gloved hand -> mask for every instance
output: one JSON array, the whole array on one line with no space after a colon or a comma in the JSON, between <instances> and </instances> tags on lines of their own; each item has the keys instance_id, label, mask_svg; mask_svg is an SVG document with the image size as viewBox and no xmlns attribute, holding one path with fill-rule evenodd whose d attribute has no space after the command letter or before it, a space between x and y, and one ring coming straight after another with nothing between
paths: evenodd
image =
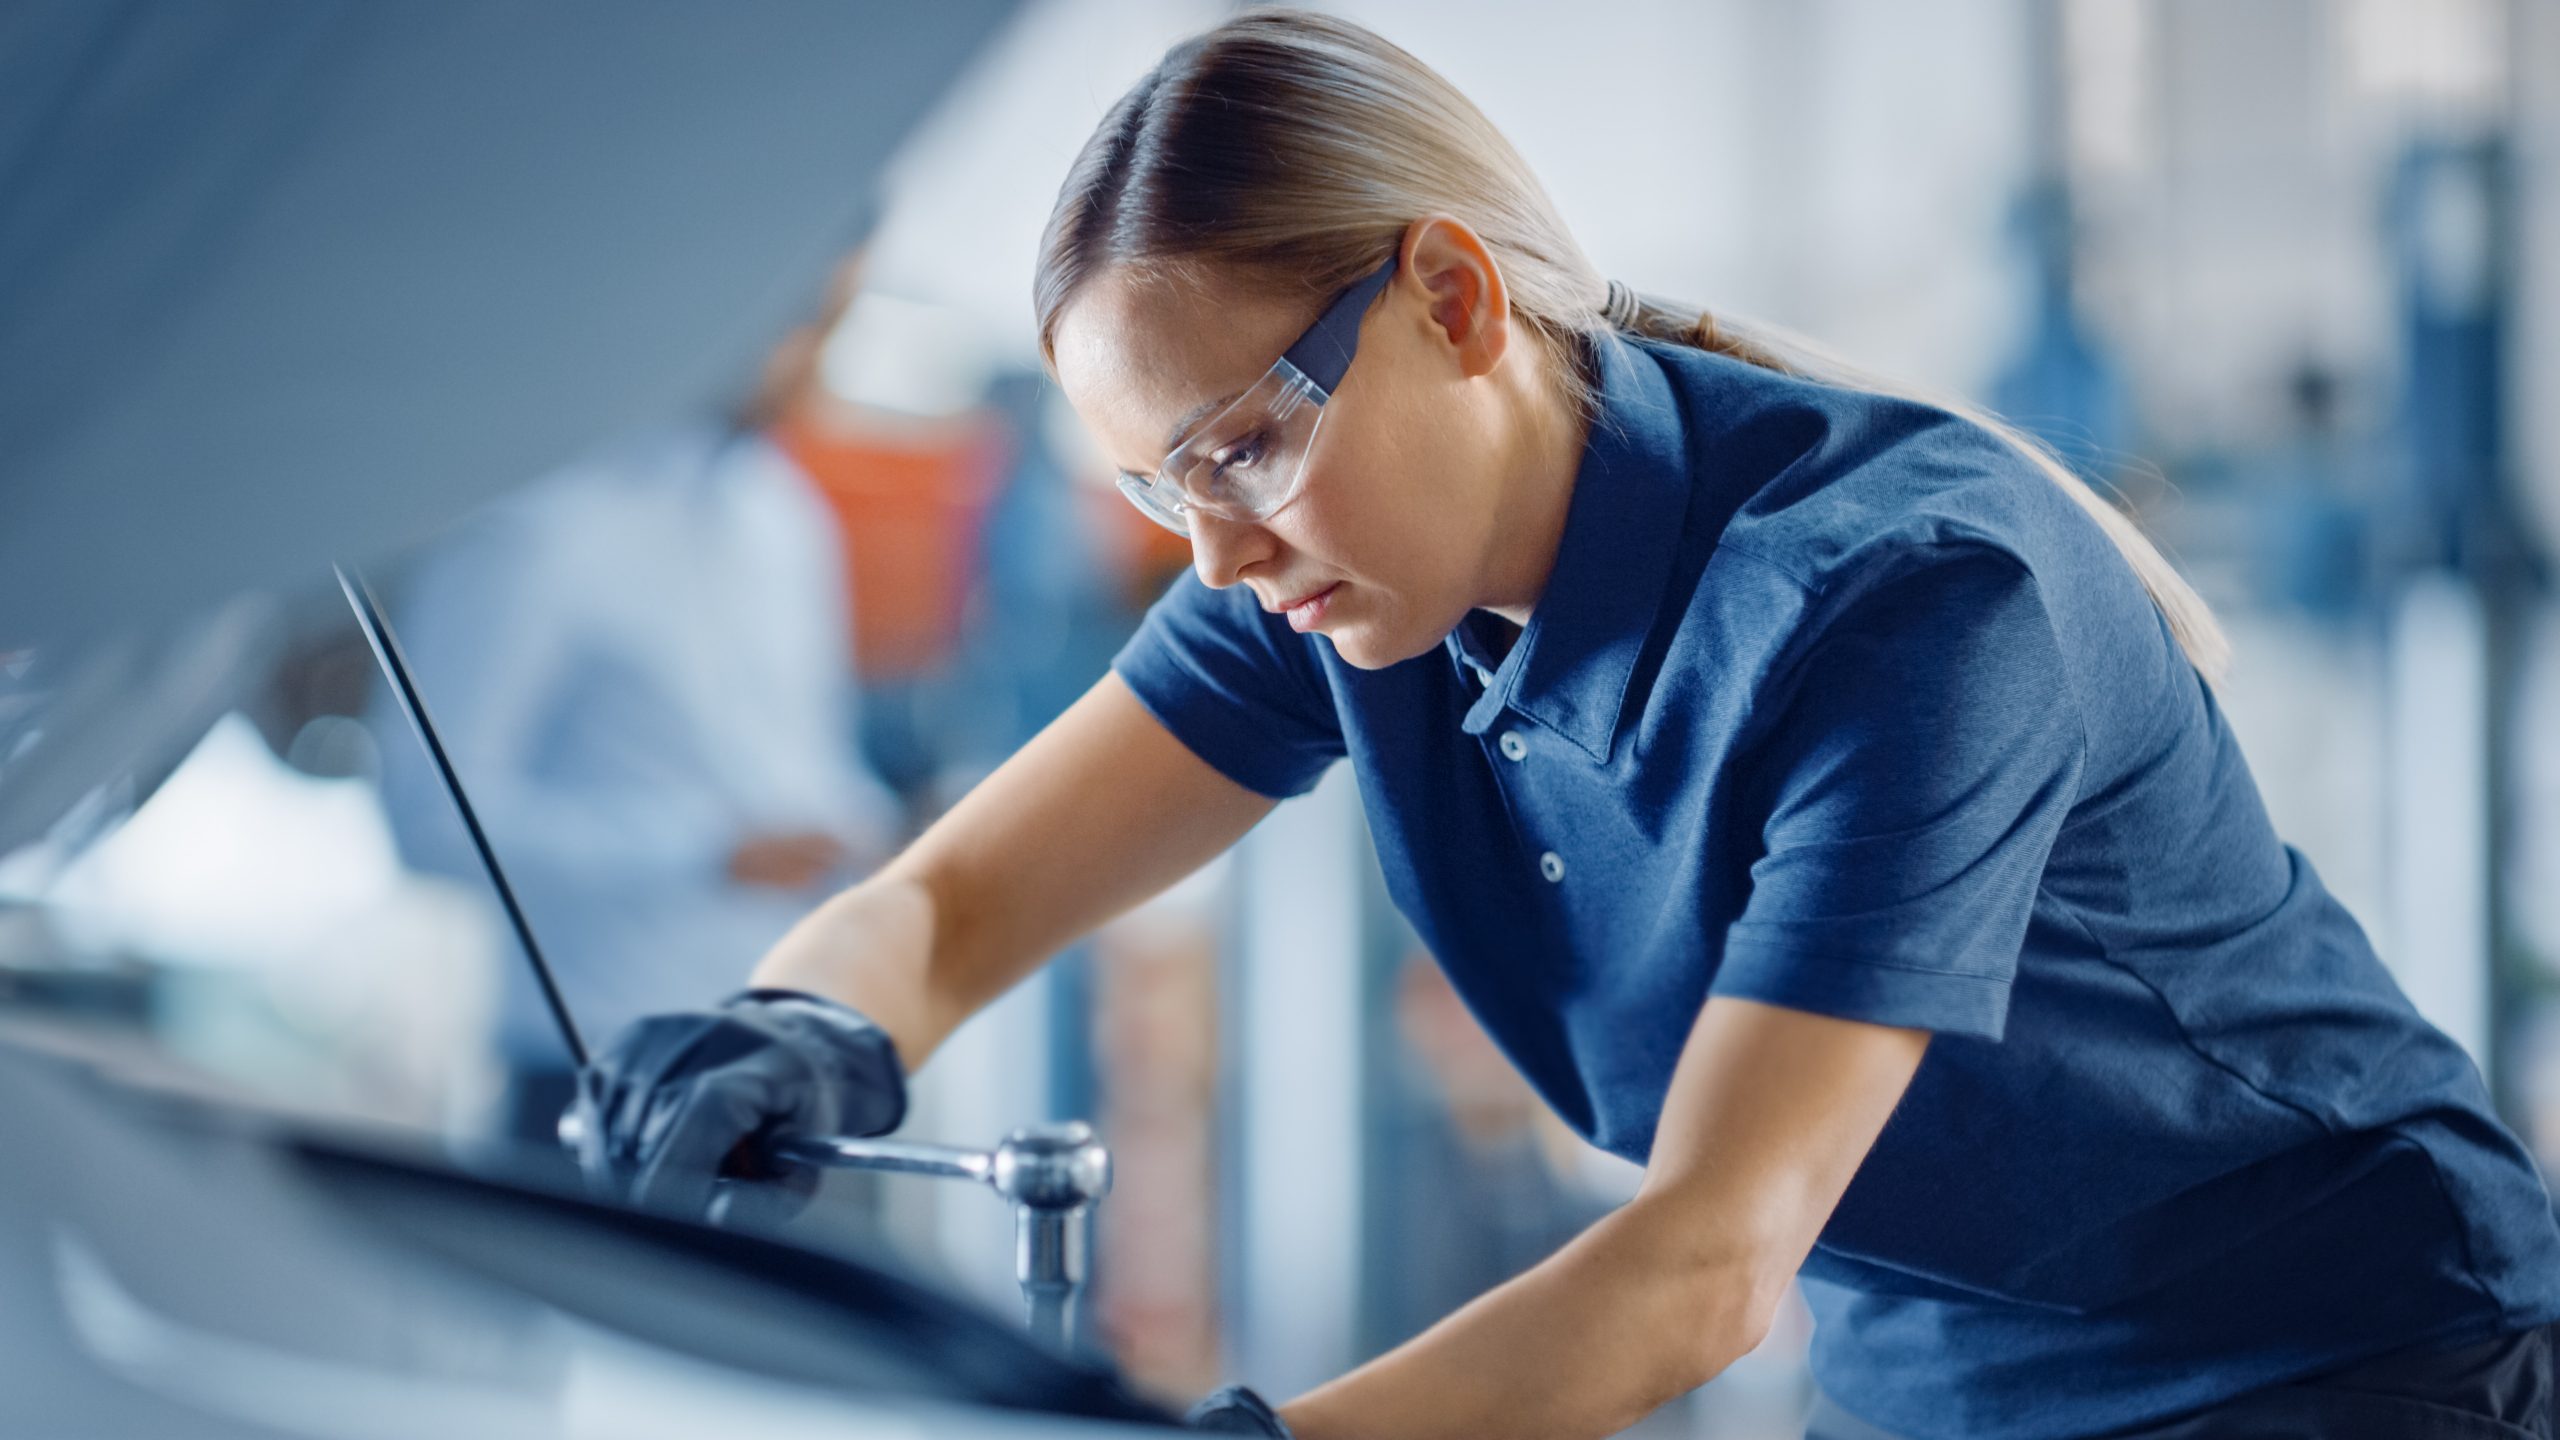
<instances>
[{"instance_id":1,"label":"gloved hand","mask_svg":"<svg viewBox=\"0 0 2560 1440\"><path fill-rule=\"evenodd\" d=\"M1272 1407L1250 1388L1242 1386L1228 1386L1201 1400L1184 1417L1184 1427L1203 1432L1266 1437L1270 1440L1293 1440L1291 1433Z\"/></svg>"},{"instance_id":2,"label":"gloved hand","mask_svg":"<svg viewBox=\"0 0 2560 1440\"><path fill-rule=\"evenodd\" d=\"M578 1078L576 1156L593 1187L643 1206L699 1217L711 1211L722 1177L771 1182L755 1208L779 1216L797 1208L816 1188L817 1174L807 1167L777 1167L758 1152L757 1142L782 1132L870 1137L894 1129L905 1116L906 1096L902 1068L888 1034L849 1006L795 991L764 989L740 993L714 1011L651 1016L624 1029Z\"/></svg>"}]
</instances>

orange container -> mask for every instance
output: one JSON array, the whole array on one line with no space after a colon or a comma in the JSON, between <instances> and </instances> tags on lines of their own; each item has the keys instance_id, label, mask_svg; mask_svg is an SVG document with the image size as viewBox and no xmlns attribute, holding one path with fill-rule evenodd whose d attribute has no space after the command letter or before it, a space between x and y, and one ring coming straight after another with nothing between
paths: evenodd
<instances>
[{"instance_id":1,"label":"orange container","mask_svg":"<svg viewBox=\"0 0 2560 1440\"><path fill-rule=\"evenodd\" d=\"M846 559L855 666L866 679L903 679L931 672L947 662L959 643L979 567L981 526L1004 476L1011 450L1001 426L986 414L919 424L832 414L821 419L802 411L774 426L773 440L807 473L836 516Z\"/></svg>"}]
</instances>

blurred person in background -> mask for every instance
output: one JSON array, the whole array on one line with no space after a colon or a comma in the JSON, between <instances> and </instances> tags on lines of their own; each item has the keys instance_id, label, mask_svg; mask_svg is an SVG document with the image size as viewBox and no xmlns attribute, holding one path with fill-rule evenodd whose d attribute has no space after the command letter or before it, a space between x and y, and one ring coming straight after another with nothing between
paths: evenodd
<instances>
[{"instance_id":1,"label":"blurred person in background","mask_svg":"<svg viewBox=\"0 0 2560 1440\"><path fill-rule=\"evenodd\" d=\"M1198 866L1348 757L1394 897L1488 1033L1575 1131L1646 1169L1638 1194L1546 1260L1397 1349L1280 1408L1230 1389L1194 1412L1201 1428L1311 1439L1604 1436L1716 1375L1766 1334L1796 1279L1816 1316L1817 1438L2549 1434L2560 1242L2547 1191L2462 1050L2418 1016L2309 865L2276 837L2208 684L2225 651L2214 617L2136 528L2060 465L1987 415L1916 400L1760 328L1643 297L1596 272L1519 156L1466 98L1404 51L1341 19L1257 10L1176 48L1107 115L1068 174L1034 285L1045 353L1139 509L1190 539L1193 562L1095 688L873 878L820 907L717 1009L649 1018L603 1051L581 1088L587 1167L643 1202L696 1211L768 1130L883 1132L904 1114L903 1072L1061 945ZM1316 1065L1349 1037L1288 1037Z\"/></svg>"},{"instance_id":2,"label":"blurred person in background","mask_svg":"<svg viewBox=\"0 0 2560 1440\"><path fill-rule=\"evenodd\" d=\"M902 808L860 756L844 555L834 512L773 433L824 401L818 364L823 342L853 300L860 273L859 250L834 269L820 303L779 343L731 417L622 438L481 514L420 556L399 588L399 630L449 750L580 1021L603 1035L639 1016L691 1002L770 946L822 894L875 868L899 838ZM529 1139L549 1139L574 1087L572 1069L528 976L511 966L499 1040L514 1076L507 1129ZM419 757L386 775L394 816L441 815L445 797ZM413 862L478 877L451 826L403 824Z\"/></svg>"}]
</instances>

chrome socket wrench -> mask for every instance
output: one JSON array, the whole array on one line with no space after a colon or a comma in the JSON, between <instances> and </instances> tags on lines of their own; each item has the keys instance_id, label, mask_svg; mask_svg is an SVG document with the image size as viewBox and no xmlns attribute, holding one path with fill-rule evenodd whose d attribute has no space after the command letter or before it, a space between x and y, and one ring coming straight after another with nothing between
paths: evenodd
<instances>
[{"instance_id":1,"label":"chrome socket wrench","mask_svg":"<svg viewBox=\"0 0 2560 1440\"><path fill-rule=\"evenodd\" d=\"M983 1182L1014 1208L1016 1223L1015 1267L1032 1333L1063 1349L1072 1349L1081 1341L1078 1299L1089 1278L1092 1211L1111 1186L1110 1156L1087 1123L1075 1121L1016 1129L989 1151L907 1141L842 1137L784 1136L766 1147L775 1159L821 1167L937 1176Z\"/></svg>"},{"instance_id":2,"label":"chrome socket wrench","mask_svg":"<svg viewBox=\"0 0 2560 1440\"><path fill-rule=\"evenodd\" d=\"M984 1183L1013 1207L1016 1221L1015 1268L1032 1334L1065 1351L1081 1343L1080 1295L1089 1278L1092 1211L1111 1188L1111 1157L1084 1121L1017 1128L989 1151L893 1139L780 1135L762 1147L771 1160L826 1169L848 1169L962 1179ZM563 1144L576 1149L584 1128L574 1111L560 1119L558 1134Z\"/></svg>"}]
</instances>

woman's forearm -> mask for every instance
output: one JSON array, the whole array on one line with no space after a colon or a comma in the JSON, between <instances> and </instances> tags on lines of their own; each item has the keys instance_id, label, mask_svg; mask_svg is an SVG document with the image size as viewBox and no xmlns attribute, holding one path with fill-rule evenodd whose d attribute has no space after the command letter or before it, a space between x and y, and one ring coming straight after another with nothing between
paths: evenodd
<instances>
[{"instance_id":1,"label":"woman's forearm","mask_svg":"<svg viewBox=\"0 0 2560 1440\"><path fill-rule=\"evenodd\" d=\"M1112 674L966 795L880 873L823 904L777 944L755 971L755 983L814 991L852 1004L888 1031L908 1069L919 1067L955 1028L1076 938L1173 883L1233 843L1275 803L1233 781L1185 748Z\"/></svg>"},{"instance_id":2,"label":"woman's forearm","mask_svg":"<svg viewBox=\"0 0 2560 1440\"><path fill-rule=\"evenodd\" d=\"M1507 1440L1568 1440L1612 1434L1708 1379L1759 1343L1787 1281L1744 1236L1723 1234L1661 1209L1678 1198L1642 1198L1601 1221L1545 1262L1479 1299L1407 1344L1283 1408L1283 1416L1301 1440Z\"/></svg>"},{"instance_id":3,"label":"woman's forearm","mask_svg":"<svg viewBox=\"0 0 2560 1440\"><path fill-rule=\"evenodd\" d=\"M931 893L925 884L891 869L837 894L808 914L768 951L752 973L752 985L800 990L836 999L862 1012L890 1035L907 1070L919 1068L972 1008L955 998L936 967L937 918Z\"/></svg>"},{"instance_id":4,"label":"woman's forearm","mask_svg":"<svg viewBox=\"0 0 2560 1440\"><path fill-rule=\"evenodd\" d=\"M1594 1437L1616 1432L1674 1396L1705 1382L1759 1342L1789 1284L1914 1075L1930 1040L1926 1032L1871 1025L1720 996L1707 1001L1671 1080L1639 1196L1547 1261L1391 1354L1285 1408L1284 1415L1306 1440L1424 1440L1428 1437Z\"/></svg>"}]
</instances>

